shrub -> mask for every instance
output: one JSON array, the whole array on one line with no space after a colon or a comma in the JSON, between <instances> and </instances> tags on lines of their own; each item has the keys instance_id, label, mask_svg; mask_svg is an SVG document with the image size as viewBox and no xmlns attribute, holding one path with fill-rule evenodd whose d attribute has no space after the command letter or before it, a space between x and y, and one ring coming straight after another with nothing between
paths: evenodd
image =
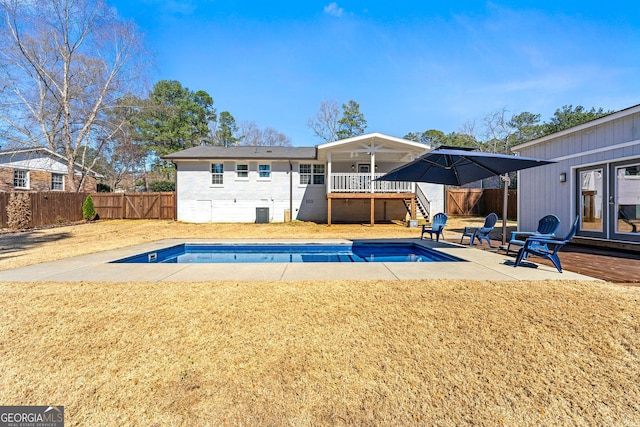
<instances>
[{"instance_id":1,"label":"shrub","mask_svg":"<svg viewBox=\"0 0 640 427\"><path fill-rule=\"evenodd\" d=\"M101 183L97 183L97 192L112 192L112 191L111 187L107 184Z\"/></svg>"},{"instance_id":2,"label":"shrub","mask_svg":"<svg viewBox=\"0 0 640 427\"><path fill-rule=\"evenodd\" d=\"M152 192L170 192L175 191L175 182L169 181L155 181L157 182L150 183L149 186L149 190Z\"/></svg>"},{"instance_id":3,"label":"shrub","mask_svg":"<svg viewBox=\"0 0 640 427\"><path fill-rule=\"evenodd\" d=\"M31 221L31 206L29 194L20 192L21 193L11 193L7 209L8 224L9 228L16 230L20 230L29 228Z\"/></svg>"},{"instance_id":4,"label":"shrub","mask_svg":"<svg viewBox=\"0 0 640 427\"><path fill-rule=\"evenodd\" d=\"M93 219L96 215L96 213L94 207L94 203L92 197L89 195L87 195L84 202L83 203L82 207L83 217L84 219L89 220Z\"/></svg>"}]
</instances>

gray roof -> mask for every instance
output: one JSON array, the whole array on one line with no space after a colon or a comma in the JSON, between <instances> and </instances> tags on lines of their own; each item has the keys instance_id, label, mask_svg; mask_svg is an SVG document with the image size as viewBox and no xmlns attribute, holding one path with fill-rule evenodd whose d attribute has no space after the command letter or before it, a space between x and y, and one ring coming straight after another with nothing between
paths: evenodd
<instances>
[{"instance_id":1,"label":"gray roof","mask_svg":"<svg viewBox=\"0 0 640 427\"><path fill-rule=\"evenodd\" d=\"M316 147L292 147L270 146L235 146L231 147L215 146L199 146L162 156L164 160L192 160L215 159L263 159L286 160L313 160L317 158L317 152Z\"/></svg>"}]
</instances>

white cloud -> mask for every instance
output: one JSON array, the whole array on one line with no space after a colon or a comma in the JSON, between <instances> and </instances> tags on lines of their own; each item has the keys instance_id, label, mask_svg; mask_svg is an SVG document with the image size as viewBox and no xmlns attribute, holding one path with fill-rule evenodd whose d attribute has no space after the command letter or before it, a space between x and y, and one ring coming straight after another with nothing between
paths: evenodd
<instances>
[{"instance_id":1,"label":"white cloud","mask_svg":"<svg viewBox=\"0 0 640 427\"><path fill-rule=\"evenodd\" d=\"M328 5L324 7L324 12L327 14L339 17L343 15L344 11L344 9L339 7L338 6L336 2L333 2Z\"/></svg>"}]
</instances>

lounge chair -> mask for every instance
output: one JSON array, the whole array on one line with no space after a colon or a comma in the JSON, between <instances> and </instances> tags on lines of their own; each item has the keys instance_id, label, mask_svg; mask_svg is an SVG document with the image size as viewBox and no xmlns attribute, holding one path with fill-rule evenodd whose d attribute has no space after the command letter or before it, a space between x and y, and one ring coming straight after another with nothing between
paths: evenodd
<instances>
[{"instance_id":1,"label":"lounge chair","mask_svg":"<svg viewBox=\"0 0 640 427\"><path fill-rule=\"evenodd\" d=\"M483 239L487 241L489 247L492 247L490 239L488 235L494 228L498 218L497 214L491 212L485 219L484 225L481 227L465 227L460 240L461 245L465 236L470 237L470 241L469 246L473 246L476 237L481 245Z\"/></svg>"},{"instance_id":2,"label":"lounge chair","mask_svg":"<svg viewBox=\"0 0 640 427\"><path fill-rule=\"evenodd\" d=\"M443 230L446 224L448 218L446 214L442 213L439 213L434 216L431 224L422 225L421 241L423 239L425 234L429 234L431 239L433 239L433 234L437 235L436 236L436 241L439 241L439 237L443 235Z\"/></svg>"},{"instance_id":3,"label":"lounge chair","mask_svg":"<svg viewBox=\"0 0 640 427\"><path fill-rule=\"evenodd\" d=\"M511 245L524 246L526 239L533 236L538 237L555 238L555 233L559 227L560 221L556 215L547 215L540 219L536 231L530 232L517 231L512 233L506 251L507 255L509 253Z\"/></svg>"},{"instance_id":4,"label":"lounge chair","mask_svg":"<svg viewBox=\"0 0 640 427\"><path fill-rule=\"evenodd\" d=\"M576 216L569 234L563 239L558 239L533 236L528 238L525 242L524 246L518 251L514 267L517 267L529 255L535 255L550 260L560 273L562 273L562 268L558 253L562 247L570 241L576 235L580 217Z\"/></svg>"}]
</instances>

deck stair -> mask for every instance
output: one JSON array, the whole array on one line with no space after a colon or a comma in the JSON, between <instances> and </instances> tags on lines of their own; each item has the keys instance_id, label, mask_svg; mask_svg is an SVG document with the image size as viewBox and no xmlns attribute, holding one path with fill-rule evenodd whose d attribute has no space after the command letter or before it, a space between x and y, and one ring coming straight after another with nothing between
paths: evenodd
<instances>
[{"instance_id":1,"label":"deck stair","mask_svg":"<svg viewBox=\"0 0 640 427\"><path fill-rule=\"evenodd\" d=\"M429 217L429 213L421 201L417 198L415 199L416 205L416 220L423 220L428 221ZM411 214L411 199L403 199L403 202L408 213Z\"/></svg>"}]
</instances>

